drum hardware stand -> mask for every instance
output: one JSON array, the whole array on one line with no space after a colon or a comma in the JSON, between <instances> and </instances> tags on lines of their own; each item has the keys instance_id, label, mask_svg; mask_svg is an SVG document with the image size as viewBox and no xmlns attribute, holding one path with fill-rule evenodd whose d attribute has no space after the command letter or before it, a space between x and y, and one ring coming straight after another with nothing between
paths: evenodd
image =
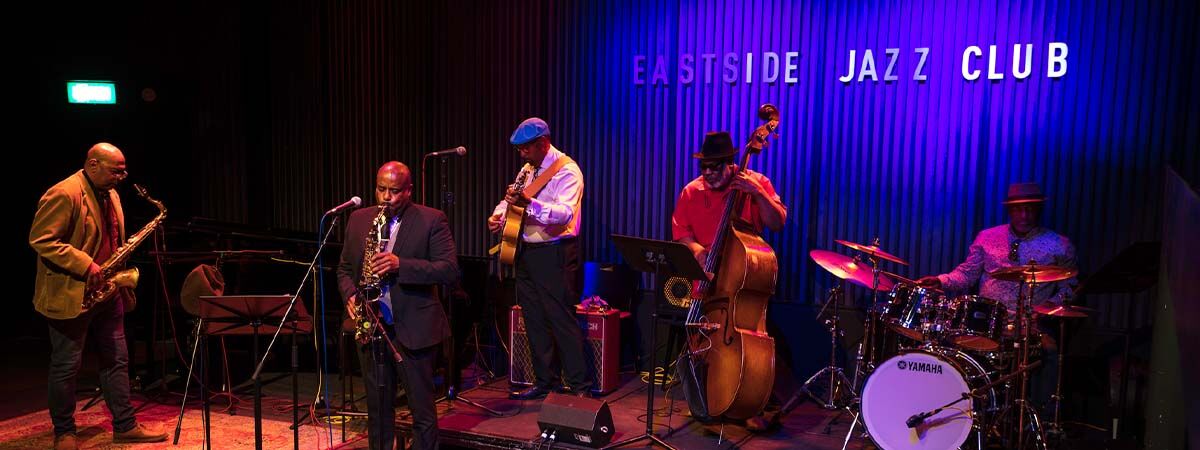
<instances>
[{"instance_id":1,"label":"drum hardware stand","mask_svg":"<svg viewBox=\"0 0 1200 450\"><path fill-rule=\"evenodd\" d=\"M854 391L856 387L844 374L843 369L837 366L836 359L838 337L843 335L840 325L840 304L843 298L843 290L839 285L831 288L824 306L818 314L818 318L832 304L832 314L825 322L830 333L830 356L829 365L821 369L807 380L796 394L785 404L785 409L793 403L801 393L806 394L821 404L823 408L830 410L839 409L838 402L839 398L846 393L850 396L847 403L854 403L858 398ZM828 392L825 398L818 397L810 388L813 383L827 376L829 383Z\"/></svg>"},{"instance_id":2,"label":"drum hardware stand","mask_svg":"<svg viewBox=\"0 0 1200 450\"><path fill-rule=\"evenodd\" d=\"M874 349L874 341L877 337L871 327L865 327L864 337L858 346L855 357L854 377L850 384L852 393L858 391L860 376L875 369L874 362L865 362L864 347ZM872 298L871 305L867 310L868 321L871 309L876 307L878 303L878 288L881 271L878 258L872 254L866 254L868 260L872 266ZM864 254L861 252L853 258L857 262L861 262ZM877 236L873 241L872 245L878 248L880 241ZM851 403L857 403L859 399L856 394ZM835 320L838 312L835 308Z\"/></svg>"},{"instance_id":3,"label":"drum hardware stand","mask_svg":"<svg viewBox=\"0 0 1200 450\"><path fill-rule=\"evenodd\" d=\"M874 253L868 253L866 256L872 267L872 284L871 288L872 294L871 308L875 308L878 304L879 289L878 290L881 271L879 259ZM857 384L858 380L858 372L862 369L856 366L856 371L854 383L852 386L856 391L859 387ZM876 336L872 331L869 336L870 340L869 345L874 349L874 339L880 336ZM877 248L880 247L880 239L875 236L871 245ZM874 370L874 363L872 362L867 364L870 371ZM855 259L861 261L861 252ZM862 352L860 343L860 356ZM862 358L859 358L860 363Z\"/></svg>"},{"instance_id":4,"label":"drum hardware stand","mask_svg":"<svg viewBox=\"0 0 1200 450\"><path fill-rule=\"evenodd\" d=\"M1054 420L1046 425L1046 435L1060 439L1065 437L1065 433L1061 416L1062 383L1065 361L1066 344L1065 339L1066 317L1058 317L1059 323L1059 328L1058 353L1057 358L1058 362L1055 393L1051 396L1054 406ZM1069 300L1063 304L1069 307Z\"/></svg>"},{"instance_id":5,"label":"drum hardware stand","mask_svg":"<svg viewBox=\"0 0 1200 450\"><path fill-rule=\"evenodd\" d=\"M863 366L864 344L874 347L875 334L868 326L864 343L859 343L856 359L855 375L854 380L851 384L852 394L859 389L858 383L860 374L864 373ZM861 398L854 394L852 401L843 409L847 412L852 412L852 420L844 440L842 450L846 449L857 425L861 418ZM878 289L881 270L878 257L872 253L867 253L866 256L872 267L872 296L871 307L874 308L878 303ZM871 245L877 248L880 246L880 238L874 237ZM863 438L869 437L869 433L864 424ZM864 253L860 252L860 254L855 256L856 260L860 261ZM868 369L873 371L875 364L867 363Z\"/></svg>"},{"instance_id":6,"label":"drum hardware stand","mask_svg":"<svg viewBox=\"0 0 1200 450\"><path fill-rule=\"evenodd\" d=\"M993 427L999 427L1010 413L1017 415L1017 444L1015 448L1024 449L1026 434L1026 418L1036 432L1034 445L1043 450L1047 448L1047 444L1040 418L1035 408L1028 404L1028 377L1027 370L1035 366L1028 363L1029 341L1030 327L1027 307L1037 284L1035 272L1028 281L1022 280L1021 291L1026 292L1018 295L1017 320L1016 318L1017 333L1020 337L1020 369L1006 377L1002 377L1001 380L1008 378L1012 375L1018 374L1019 396L1003 408L994 421ZM1036 266L1036 262L1030 261L1029 266Z\"/></svg>"},{"instance_id":7,"label":"drum hardware stand","mask_svg":"<svg viewBox=\"0 0 1200 450\"><path fill-rule=\"evenodd\" d=\"M1041 365L1040 360L1031 364L1022 366L1020 369L981 386L962 393L959 398L954 399L939 407L932 410L921 412L910 416L906 422L909 428L915 428L922 423L928 418L939 413L950 406L963 401L978 397L985 391L990 390L1001 384L1006 383L1015 377L1020 376L1024 377L1026 372ZM982 436L983 430L976 424L977 447L983 449ZM969 414L973 420L977 420L976 413L973 409Z\"/></svg>"}]
</instances>

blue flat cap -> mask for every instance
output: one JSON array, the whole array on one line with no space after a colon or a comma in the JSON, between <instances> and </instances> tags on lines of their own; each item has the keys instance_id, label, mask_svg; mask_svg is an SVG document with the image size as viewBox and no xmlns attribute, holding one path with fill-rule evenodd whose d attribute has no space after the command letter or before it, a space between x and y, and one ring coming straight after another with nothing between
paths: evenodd
<instances>
[{"instance_id":1,"label":"blue flat cap","mask_svg":"<svg viewBox=\"0 0 1200 450\"><path fill-rule=\"evenodd\" d=\"M542 119L536 117L532 117L521 122L511 136L509 141L513 145L521 145L529 142L537 138L550 135L550 130L548 124Z\"/></svg>"}]
</instances>

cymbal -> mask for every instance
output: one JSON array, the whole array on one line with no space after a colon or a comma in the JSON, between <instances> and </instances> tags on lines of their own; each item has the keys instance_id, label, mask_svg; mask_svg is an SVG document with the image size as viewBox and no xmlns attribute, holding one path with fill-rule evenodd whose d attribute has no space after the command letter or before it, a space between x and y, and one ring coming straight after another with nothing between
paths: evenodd
<instances>
[{"instance_id":1,"label":"cymbal","mask_svg":"<svg viewBox=\"0 0 1200 450\"><path fill-rule=\"evenodd\" d=\"M989 273L990 276L999 280L1017 282L1035 282L1042 283L1060 281L1073 277L1077 274L1077 270L1058 266L1029 264L998 269Z\"/></svg>"},{"instance_id":2,"label":"cymbal","mask_svg":"<svg viewBox=\"0 0 1200 450\"><path fill-rule=\"evenodd\" d=\"M872 269L869 265L857 263L852 257L825 250L812 250L809 255L817 264L838 278L846 280L870 290L873 283ZM882 291L890 291L896 283L889 276L881 272L879 278L877 290Z\"/></svg>"},{"instance_id":3,"label":"cymbal","mask_svg":"<svg viewBox=\"0 0 1200 450\"><path fill-rule=\"evenodd\" d=\"M896 256L882 250L877 246L870 246L843 240L835 240L835 242L861 252L903 265L908 265L908 262Z\"/></svg>"},{"instance_id":4,"label":"cymbal","mask_svg":"<svg viewBox=\"0 0 1200 450\"><path fill-rule=\"evenodd\" d=\"M1070 318L1081 318L1088 317L1088 312L1094 312L1095 309L1086 307L1070 305L1038 305L1033 308L1036 313L1048 316Z\"/></svg>"}]
</instances>

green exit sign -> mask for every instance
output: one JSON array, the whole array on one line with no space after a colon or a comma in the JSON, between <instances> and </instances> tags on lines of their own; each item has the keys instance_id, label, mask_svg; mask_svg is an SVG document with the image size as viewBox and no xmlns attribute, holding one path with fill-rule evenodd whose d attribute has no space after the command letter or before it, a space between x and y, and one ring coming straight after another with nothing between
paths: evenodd
<instances>
[{"instance_id":1,"label":"green exit sign","mask_svg":"<svg viewBox=\"0 0 1200 450\"><path fill-rule=\"evenodd\" d=\"M78 104L116 104L116 90L115 83L104 81L67 81L67 97L69 103Z\"/></svg>"}]
</instances>

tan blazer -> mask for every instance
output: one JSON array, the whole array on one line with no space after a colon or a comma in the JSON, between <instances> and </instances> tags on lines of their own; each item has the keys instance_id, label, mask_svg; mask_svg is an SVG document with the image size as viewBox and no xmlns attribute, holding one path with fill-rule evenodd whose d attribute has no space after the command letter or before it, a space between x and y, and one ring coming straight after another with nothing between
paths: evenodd
<instances>
[{"instance_id":1,"label":"tan blazer","mask_svg":"<svg viewBox=\"0 0 1200 450\"><path fill-rule=\"evenodd\" d=\"M52 187L40 198L29 236L30 244L37 254L37 270L33 302L36 310L50 319L67 319L76 317L81 313L86 273L100 245L102 237L103 212L92 192L84 173L80 170ZM125 232L123 211L119 197L115 190L110 189L108 193L116 211L121 242L125 241ZM132 308L133 297L131 291L125 294L126 312Z\"/></svg>"}]
</instances>

